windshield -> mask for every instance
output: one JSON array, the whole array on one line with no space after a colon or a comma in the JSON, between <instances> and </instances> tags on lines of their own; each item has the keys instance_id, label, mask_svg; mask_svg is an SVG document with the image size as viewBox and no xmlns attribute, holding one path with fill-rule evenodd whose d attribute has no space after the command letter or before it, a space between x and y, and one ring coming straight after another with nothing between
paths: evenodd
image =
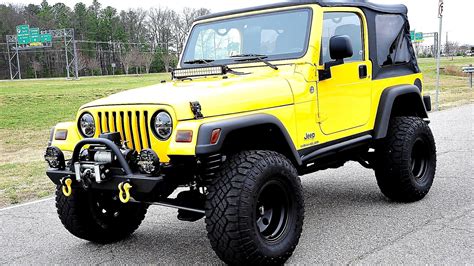
<instances>
[{"instance_id":1,"label":"windshield","mask_svg":"<svg viewBox=\"0 0 474 266\"><path fill-rule=\"evenodd\" d=\"M247 16L231 19L200 24L194 26L188 40L182 61L182 67L189 67L193 64L211 64L215 65L235 63L235 57L241 55L248 55L252 54L266 56L266 60L275 60L299 58L305 54L307 49L310 29L311 13L310 9L300 9L295 10Z\"/></svg>"}]
</instances>

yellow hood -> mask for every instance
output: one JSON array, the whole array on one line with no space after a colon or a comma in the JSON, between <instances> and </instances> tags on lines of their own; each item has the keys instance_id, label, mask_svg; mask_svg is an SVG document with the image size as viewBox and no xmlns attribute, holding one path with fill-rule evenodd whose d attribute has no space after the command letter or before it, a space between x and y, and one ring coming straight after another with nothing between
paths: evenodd
<instances>
[{"instance_id":1,"label":"yellow hood","mask_svg":"<svg viewBox=\"0 0 474 266\"><path fill-rule=\"evenodd\" d=\"M293 103L293 96L291 88L286 79L275 75L269 75L265 77L252 75L247 75L243 76L235 76L224 79L220 76L218 77L195 79L191 81L174 81L142 88L134 89L114 94L105 98L94 101L81 107L81 109L98 106L132 104L147 104L166 105L171 106L174 110L178 120L192 119L194 116L190 108L190 102L197 101L201 104L202 110L202 114L206 117L216 116L256 110L286 105Z\"/></svg>"}]
</instances>

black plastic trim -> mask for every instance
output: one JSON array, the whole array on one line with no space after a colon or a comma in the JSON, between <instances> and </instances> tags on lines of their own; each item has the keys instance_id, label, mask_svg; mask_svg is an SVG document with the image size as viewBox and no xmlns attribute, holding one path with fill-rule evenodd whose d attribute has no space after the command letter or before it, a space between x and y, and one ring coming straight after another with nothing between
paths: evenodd
<instances>
[{"instance_id":1,"label":"black plastic trim","mask_svg":"<svg viewBox=\"0 0 474 266\"><path fill-rule=\"evenodd\" d=\"M414 95L415 97L419 97L419 106L406 106L403 108L417 108L422 118L429 118L423 102L419 89L414 85L399 85L385 89L380 99L378 108L377 113L374 130L374 139L381 139L386 137L388 129L394 103L397 97L404 95Z\"/></svg>"},{"instance_id":2,"label":"black plastic trim","mask_svg":"<svg viewBox=\"0 0 474 266\"><path fill-rule=\"evenodd\" d=\"M302 149L298 151L301 157L304 158L308 156L309 154L313 153L318 150L322 149L339 144L345 142L364 136L372 134L371 133L371 131L365 131L367 132L362 132L354 135L331 141L319 144L309 147Z\"/></svg>"},{"instance_id":3,"label":"black plastic trim","mask_svg":"<svg viewBox=\"0 0 474 266\"><path fill-rule=\"evenodd\" d=\"M154 188L164 182L163 176L153 177L141 175L114 175L111 179L99 184L94 182L89 183L91 189L107 190L111 190L118 191L118 185L123 182L128 182L132 184L133 188L133 192L146 193L152 192ZM47 175L53 183L57 185L61 185L61 180L65 177L71 177L73 180L72 188L83 188L79 183L75 181L75 174L73 171L50 169L49 168L46 172Z\"/></svg>"},{"instance_id":4,"label":"black plastic trim","mask_svg":"<svg viewBox=\"0 0 474 266\"><path fill-rule=\"evenodd\" d=\"M239 129L247 128L249 127L268 124L273 125L280 129L292 153L294 159L300 166L302 163L301 159L289 134L280 121L274 116L266 114L255 114L253 115L249 115L237 118L233 118L219 121L202 124L199 129L196 150L196 155L204 155L220 152L227 135L233 131ZM217 144L210 144L210 137L213 130L219 128L221 129L221 134Z\"/></svg>"},{"instance_id":5,"label":"black plastic trim","mask_svg":"<svg viewBox=\"0 0 474 266\"><path fill-rule=\"evenodd\" d=\"M425 95L424 97L423 95L423 100L425 108L428 112L432 110L431 97L429 95Z\"/></svg>"},{"instance_id":6,"label":"black plastic trim","mask_svg":"<svg viewBox=\"0 0 474 266\"><path fill-rule=\"evenodd\" d=\"M322 147L306 155L302 156L302 162L307 163L315 160L322 157L339 152L357 147L367 143L373 138L369 133L364 135L360 136L347 140Z\"/></svg>"}]
</instances>

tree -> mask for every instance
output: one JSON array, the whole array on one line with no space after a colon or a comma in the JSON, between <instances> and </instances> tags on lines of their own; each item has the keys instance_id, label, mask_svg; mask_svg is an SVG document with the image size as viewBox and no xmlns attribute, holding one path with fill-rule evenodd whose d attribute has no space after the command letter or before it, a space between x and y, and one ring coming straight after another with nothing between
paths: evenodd
<instances>
[{"instance_id":1,"label":"tree","mask_svg":"<svg viewBox=\"0 0 474 266\"><path fill-rule=\"evenodd\" d=\"M136 65L135 63L140 55L137 49L133 48L127 53L126 53L122 60L124 67L124 71L126 74L127 76L129 73L129 68Z\"/></svg>"},{"instance_id":2,"label":"tree","mask_svg":"<svg viewBox=\"0 0 474 266\"><path fill-rule=\"evenodd\" d=\"M42 64L39 62L35 60L31 63L31 67L32 66L34 72L35 78L36 80L38 77L37 73L41 71L42 69Z\"/></svg>"},{"instance_id":3,"label":"tree","mask_svg":"<svg viewBox=\"0 0 474 266\"><path fill-rule=\"evenodd\" d=\"M145 70L147 74L150 72L150 68L154 58L154 54L150 52L143 52L145 53L141 53L140 60L141 65L145 67Z\"/></svg>"},{"instance_id":4,"label":"tree","mask_svg":"<svg viewBox=\"0 0 474 266\"><path fill-rule=\"evenodd\" d=\"M72 15L72 11L69 7L62 3L56 3L56 4L52 6L51 11L54 21L55 27L62 28L70 28L72 25L71 19Z\"/></svg>"},{"instance_id":5,"label":"tree","mask_svg":"<svg viewBox=\"0 0 474 266\"><path fill-rule=\"evenodd\" d=\"M87 67L90 71L91 75L94 76L94 71L100 68L100 63L95 57L93 58L89 58L87 61Z\"/></svg>"},{"instance_id":6,"label":"tree","mask_svg":"<svg viewBox=\"0 0 474 266\"><path fill-rule=\"evenodd\" d=\"M77 61L77 68L78 72L83 70L87 68L88 64L88 59L83 53L79 53L76 59Z\"/></svg>"},{"instance_id":7,"label":"tree","mask_svg":"<svg viewBox=\"0 0 474 266\"><path fill-rule=\"evenodd\" d=\"M176 63L179 55L183 50L186 37L195 19L200 16L208 14L209 10L204 8L200 9L185 8L179 12L163 7L159 7L148 10L138 9L131 9L124 11L120 11L110 6L102 7L99 0L93 0L89 6L79 1L72 9L60 1L52 1L42 0L40 4L17 5L11 4L0 4L0 36L15 35L15 26L26 23L33 27L38 27L43 30L74 27L77 42L79 71L91 71L92 76L96 72L108 74L111 63L115 62L123 65L124 72L128 73L131 67L135 67L137 74L141 67L145 73L163 71L169 71ZM60 42L55 42L56 49L39 50L35 53L22 53L21 59L22 69L31 71L31 77L34 70L33 63L42 69L36 71L35 75L43 77L58 77L64 75L64 52L59 51L64 49L64 44ZM8 57L6 45L0 45L0 79L9 78Z\"/></svg>"}]
</instances>

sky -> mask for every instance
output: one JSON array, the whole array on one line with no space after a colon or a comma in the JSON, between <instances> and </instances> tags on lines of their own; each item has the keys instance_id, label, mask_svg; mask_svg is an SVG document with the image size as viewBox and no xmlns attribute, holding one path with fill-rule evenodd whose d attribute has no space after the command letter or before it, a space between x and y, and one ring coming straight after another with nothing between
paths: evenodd
<instances>
[{"instance_id":1,"label":"sky","mask_svg":"<svg viewBox=\"0 0 474 266\"><path fill-rule=\"evenodd\" d=\"M211 9L212 12L222 11L284 1L282 0L196 0L141 0L137 1L125 0L98 0L104 6L112 6L119 10L126 10L132 8L141 8L146 9L159 6L180 10L185 7L191 7L196 8L205 7ZM448 31L449 41L459 42L459 44L474 44L474 18L472 17L474 8L474 0L444 0L443 36L441 41L444 43ZM409 17L412 29L414 29L418 32L437 32L439 27L438 16L438 0L371 0L375 2L390 4L396 4L401 3L407 5L409 12ZM0 0L0 3L31 4L29 3L39 4L43 0ZM50 5L60 1L71 7L82 1L74 0L49 0ZM87 5L91 4L93 0L81 0ZM428 44L431 41L427 40Z\"/></svg>"}]
</instances>

